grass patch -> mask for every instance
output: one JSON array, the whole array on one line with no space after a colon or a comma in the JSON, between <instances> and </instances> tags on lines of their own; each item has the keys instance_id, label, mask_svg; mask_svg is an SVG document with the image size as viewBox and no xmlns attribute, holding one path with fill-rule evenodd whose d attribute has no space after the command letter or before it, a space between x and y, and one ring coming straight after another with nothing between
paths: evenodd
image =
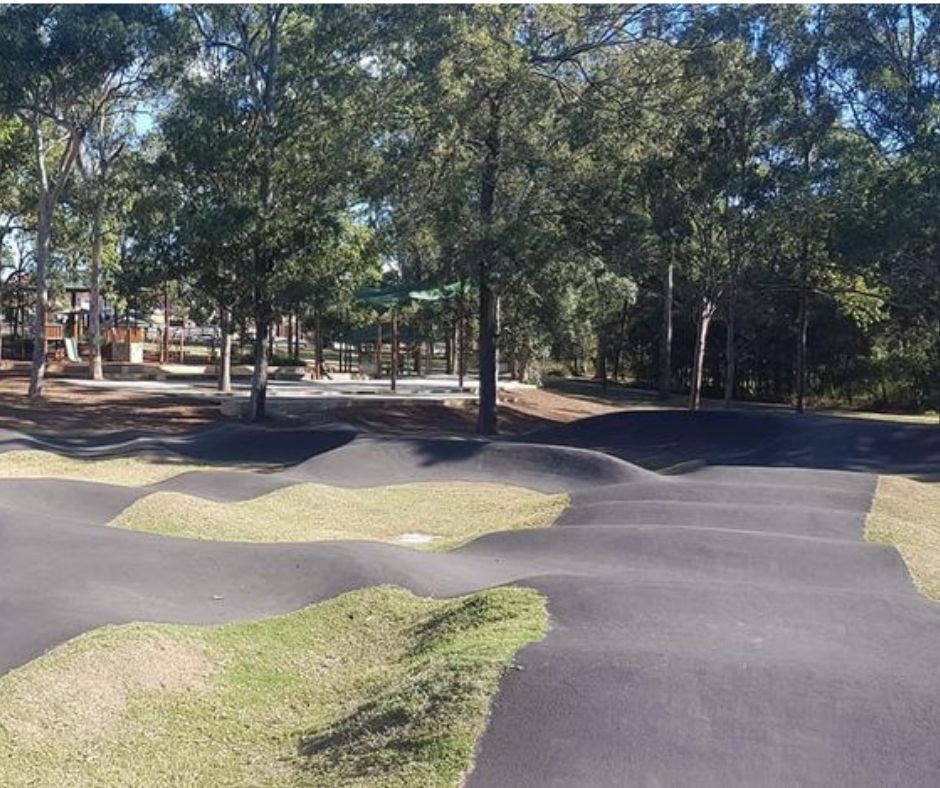
<instances>
[{"instance_id":1,"label":"grass patch","mask_svg":"<svg viewBox=\"0 0 940 788\"><path fill-rule=\"evenodd\" d=\"M239 470L227 466L216 466L209 464L188 462L181 458L167 457L153 458L130 456L78 459L47 450L16 450L0 453L0 478L64 478L126 486L141 486L159 483L175 476L192 471L216 470L223 467L227 470Z\"/></svg>"},{"instance_id":2,"label":"grass patch","mask_svg":"<svg viewBox=\"0 0 940 788\"><path fill-rule=\"evenodd\" d=\"M542 638L548 622L542 597L528 589L498 589L448 601L421 599L401 589L385 587L354 592L288 615L250 623L212 627L141 624L108 627L77 638L0 679L0 785L99 786L161 785L266 786L456 786L471 763L474 744L485 726L489 701L505 669L522 646Z\"/></svg>"},{"instance_id":3,"label":"grass patch","mask_svg":"<svg viewBox=\"0 0 940 788\"><path fill-rule=\"evenodd\" d=\"M567 505L568 495L548 495L523 488L491 483L453 482L449 483L418 483L361 489L348 489L310 483L296 484L244 502L216 502L181 493L157 492L138 500L118 515L111 525L160 534L217 540L278 542L359 539L404 543L427 549L449 549L491 531L549 526Z\"/></svg>"},{"instance_id":4,"label":"grass patch","mask_svg":"<svg viewBox=\"0 0 940 788\"><path fill-rule=\"evenodd\" d=\"M924 595L936 601L940 601L940 484L933 484L895 476L879 476L873 507L866 521L866 538L871 541L895 546L906 564L916 586Z\"/></svg>"}]
</instances>

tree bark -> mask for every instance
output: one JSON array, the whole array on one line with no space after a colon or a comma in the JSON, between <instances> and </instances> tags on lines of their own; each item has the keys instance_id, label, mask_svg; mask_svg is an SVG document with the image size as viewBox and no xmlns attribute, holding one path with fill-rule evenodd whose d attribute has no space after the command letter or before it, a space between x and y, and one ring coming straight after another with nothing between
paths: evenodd
<instances>
[{"instance_id":1,"label":"tree bark","mask_svg":"<svg viewBox=\"0 0 940 788\"><path fill-rule=\"evenodd\" d=\"M693 411L699 410L701 405L701 396L706 348L708 332L714 309L713 305L708 299L704 298L696 326L696 334L693 355L693 364L689 403L689 409Z\"/></svg>"},{"instance_id":2,"label":"tree bark","mask_svg":"<svg viewBox=\"0 0 940 788\"><path fill-rule=\"evenodd\" d=\"M397 382L399 359L399 348L398 325L397 314L393 309L391 320L392 339L391 354L390 385L391 391L395 392L397 388Z\"/></svg>"},{"instance_id":3,"label":"tree bark","mask_svg":"<svg viewBox=\"0 0 940 788\"><path fill-rule=\"evenodd\" d=\"M32 364L28 391L30 398L42 398L46 362L45 326L48 296L47 277L47 269L50 252L52 217L51 197L46 189L41 188L39 199L39 210L35 258L36 298L34 319Z\"/></svg>"},{"instance_id":4,"label":"tree bark","mask_svg":"<svg viewBox=\"0 0 940 788\"><path fill-rule=\"evenodd\" d=\"M217 386L219 392L227 394L231 393L231 366L232 340L230 324L230 316L227 309L221 309L220 314L220 353Z\"/></svg>"},{"instance_id":5,"label":"tree bark","mask_svg":"<svg viewBox=\"0 0 940 788\"><path fill-rule=\"evenodd\" d=\"M730 291L725 322L726 328L725 368L724 385L724 407L730 407L735 394L736 358L735 333L735 299L734 292Z\"/></svg>"},{"instance_id":6,"label":"tree bark","mask_svg":"<svg viewBox=\"0 0 940 788\"><path fill-rule=\"evenodd\" d=\"M42 397L46 364L45 357L45 325L48 297L47 269L50 256L53 215L56 204L78 156L83 134L81 129L73 127L70 132L67 144L57 167L54 179L50 179L46 161L47 153L41 118L36 113L28 120L33 139L38 179L37 233L35 254L36 306L34 320L33 352L28 393L30 398L37 399Z\"/></svg>"},{"instance_id":7,"label":"tree bark","mask_svg":"<svg viewBox=\"0 0 940 788\"><path fill-rule=\"evenodd\" d=\"M93 212L92 229L92 240L90 282L90 306L89 327L91 338L90 373L92 379L98 381L103 380L103 370L101 350L100 309L100 276L103 241L102 217L103 211L102 203L100 197L95 200Z\"/></svg>"},{"instance_id":8,"label":"tree bark","mask_svg":"<svg viewBox=\"0 0 940 788\"><path fill-rule=\"evenodd\" d=\"M497 428L496 421L497 383L498 362L496 344L498 319L497 314L497 299L488 282L481 276L480 291L479 365L479 409L477 427L478 432L485 435L494 434Z\"/></svg>"},{"instance_id":9,"label":"tree bark","mask_svg":"<svg viewBox=\"0 0 940 788\"><path fill-rule=\"evenodd\" d=\"M294 318L295 325L294 328L294 347L293 356L295 360L299 361L300 357L300 347L303 331L303 322L299 313L295 313Z\"/></svg>"},{"instance_id":10,"label":"tree bark","mask_svg":"<svg viewBox=\"0 0 940 788\"><path fill-rule=\"evenodd\" d=\"M260 98L261 110L261 137L263 153L259 191L262 218L260 240L255 260L255 311L256 335L254 365L251 386L248 417L250 421L261 421L266 415L268 349L265 336L269 329L271 320L268 287L268 278L273 265L268 229L275 203L274 166L276 141L278 48L280 21L285 10L272 5L266 8L268 38L266 52L266 62L258 75L263 81L263 90Z\"/></svg>"},{"instance_id":11,"label":"tree bark","mask_svg":"<svg viewBox=\"0 0 940 788\"><path fill-rule=\"evenodd\" d=\"M673 327L674 275L674 262L671 248L663 274L663 300L662 325L660 345L659 399L666 399L670 396L672 384L672 349Z\"/></svg>"},{"instance_id":12,"label":"tree bark","mask_svg":"<svg viewBox=\"0 0 940 788\"><path fill-rule=\"evenodd\" d=\"M375 361L375 379L381 379L382 354L382 342L383 344L381 318L379 318L376 325Z\"/></svg>"},{"instance_id":13,"label":"tree bark","mask_svg":"<svg viewBox=\"0 0 940 788\"><path fill-rule=\"evenodd\" d=\"M286 355L289 357L293 357L294 340L294 320L292 312L288 311L287 316L287 338Z\"/></svg>"},{"instance_id":14,"label":"tree bark","mask_svg":"<svg viewBox=\"0 0 940 788\"><path fill-rule=\"evenodd\" d=\"M808 299L807 288L804 282L801 286L799 297L798 324L797 369L797 392L796 411L800 413L804 412L805 406L806 384L806 368L808 321Z\"/></svg>"},{"instance_id":15,"label":"tree bark","mask_svg":"<svg viewBox=\"0 0 940 788\"><path fill-rule=\"evenodd\" d=\"M316 370L316 379L320 379L323 375L324 371L323 341L321 315L318 309L314 316L315 340L314 355Z\"/></svg>"},{"instance_id":16,"label":"tree bark","mask_svg":"<svg viewBox=\"0 0 940 788\"><path fill-rule=\"evenodd\" d=\"M448 327L445 339L445 374L450 375L454 374L454 327Z\"/></svg>"},{"instance_id":17,"label":"tree bark","mask_svg":"<svg viewBox=\"0 0 940 788\"><path fill-rule=\"evenodd\" d=\"M501 109L499 97L491 94L487 99L488 117L488 126L482 162L479 204L479 215L483 230L483 241L478 271L480 307L479 344L479 401L477 431L485 435L495 434L497 430L497 388L498 366L497 348L498 334L498 303L492 280L494 260L492 231L501 147Z\"/></svg>"},{"instance_id":18,"label":"tree bark","mask_svg":"<svg viewBox=\"0 0 940 788\"><path fill-rule=\"evenodd\" d=\"M462 281L461 283L461 291L459 299L457 333L457 358L458 386L462 391L464 384L464 380L467 368L467 342L468 334L466 300Z\"/></svg>"},{"instance_id":19,"label":"tree bark","mask_svg":"<svg viewBox=\"0 0 940 788\"><path fill-rule=\"evenodd\" d=\"M249 403L249 420L255 422L263 420L266 415L266 393L268 377L268 335L271 329L265 319L256 320L254 344L254 362Z\"/></svg>"},{"instance_id":20,"label":"tree bark","mask_svg":"<svg viewBox=\"0 0 940 788\"><path fill-rule=\"evenodd\" d=\"M165 281L163 295L163 312L164 324L161 339L160 364L164 364L169 362L169 332L170 328L169 305L168 282Z\"/></svg>"},{"instance_id":21,"label":"tree bark","mask_svg":"<svg viewBox=\"0 0 940 788\"><path fill-rule=\"evenodd\" d=\"M602 389L606 390L608 381L607 362L607 343L605 333L603 328L599 328L597 338L597 361L595 373L595 377L601 381Z\"/></svg>"}]
</instances>

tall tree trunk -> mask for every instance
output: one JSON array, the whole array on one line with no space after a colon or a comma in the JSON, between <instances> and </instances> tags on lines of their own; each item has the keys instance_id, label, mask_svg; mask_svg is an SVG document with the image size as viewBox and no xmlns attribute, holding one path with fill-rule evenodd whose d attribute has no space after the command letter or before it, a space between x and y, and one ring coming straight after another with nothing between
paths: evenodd
<instances>
[{"instance_id":1,"label":"tall tree trunk","mask_svg":"<svg viewBox=\"0 0 940 788\"><path fill-rule=\"evenodd\" d=\"M448 327L445 336L445 374L450 375L454 374L454 332L455 334L454 327Z\"/></svg>"},{"instance_id":2,"label":"tall tree trunk","mask_svg":"<svg viewBox=\"0 0 940 788\"><path fill-rule=\"evenodd\" d=\"M597 339L597 361L595 373L595 378L601 380L602 389L606 390L608 381L607 360L607 344L605 332L603 328L598 328Z\"/></svg>"},{"instance_id":3,"label":"tall tree trunk","mask_svg":"<svg viewBox=\"0 0 940 788\"><path fill-rule=\"evenodd\" d=\"M99 381L103 379L103 373L101 347L100 310L100 276L103 241L102 215L104 211L100 197L95 200L92 223L92 240L90 282L90 307L89 326L91 337L90 373L93 380Z\"/></svg>"},{"instance_id":4,"label":"tall tree trunk","mask_svg":"<svg viewBox=\"0 0 940 788\"><path fill-rule=\"evenodd\" d=\"M381 317L377 320L376 329L375 358L375 379L381 379L382 355L382 346L383 342Z\"/></svg>"},{"instance_id":5,"label":"tall tree trunk","mask_svg":"<svg viewBox=\"0 0 940 788\"><path fill-rule=\"evenodd\" d=\"M47 270L50 253L52 221L52 211L51 196L46 189L41 187L39 198L39 205L35 259L36 298L34 320L32 364L28 392L31 398L42 398L46 362L45 327L48 296L47 277Z\"/></svg>"},{"instance_id":6,"label":"tall tree trunk","mask_svg":"<svg viewBox=\"0 0 940 788\"><path fill-rule=\"evenodd\" d=\"M316 370L316 378L319 379L323 376L324 372L323 340L321 314L318 308L314 315L315 343L314 354Z\"/></svg>"},{"instance_id":7,"label":"tall tree trunk","mask_svg":"<svg viewBox=\"0 0 940 788\"><path fill-rule=\"evenodd\" d=\"M735 331L735 294L733 288L729 293L725 323L726 331L725 367L724 382L724 407L730 407L735 394L736 358Z\"/></svg>"},{"instance_id":8,"label":"tall tree trunk","mask_svg":"<svg viewBox=\"0 0 940 788\"><path fill-rule=\"evenodd\" d=\"M709 299L703 299L701 310L697 321L695 343L693 351L693 361L692 376L690 388L689 409L695 411L700 409L704 365L708 332L714 309L713 305Z\"/></svg>"},{"instance_id":9,"label":"tall tree trunk","mask_svg":"<svg viewBox=\"0 0 940 788\"><path fill-rule=\"evenodd\" d=\"M496 415L498 362L496 344L498 327L497 297L485 279L481 276L480 291L479 364L479 407L477 431L482 434L494 434L497 428Z\"/></svg>"},{"instance_id":10,"label":"tall tree trunk","mask_svg":"<svg viewBox=\"0 0 940 788\"><path fill-rule=\"evenodd\" d=\"M391 358L390 381L391 391L396 391L397 387L397 383L399 360L399 347L398 324L397 313L393 309L391 319L391 328L392 332L391 345Z\"/></svg>"},{"instance_id":11,"label":"tall tree trunk","mask_svg":"<svg viewBox=\"0 0 940 788\"><path fill-rule=\"evenodd\" d=\"M621 380L622 366L623 347L625 340L627 319L629 304L629 300L625 298L619 315L617 341L616 344L616 351L613 356L614 362L613 376L615 380Z\"/></svg>"},{"instance_id":12,"label":"tall tree trunk","mask_svg":"<svg viewBox=\"0 0 940 788\"><path fill-rule=\"evenodd\" d=\"M670 396L672 385L672 350L673 326L674 274L674 264L673 253L670 246L667 260L663 274L663 301L662 324L660 343L659 397L666 400Z\"/></svg>"},{"instance_id":13,"label":"tall tree trunk","mask_svg":"<svg viewBox=\"0 0 940 788\"><path fill-rule=\"evenodd\" d=\"M479 342L479 402L477 432L487 435L497 432L497 395L498 361L497 351L498 331L498 303L492 280L494 260L492 229L501 150L501 107L499 97L491 94L487 99L488 117L488 126L482 163L479 204L479 213L484 235L478 271L480 307Z\"/></svg>"},{"instance_id":14,"label":"tall tree trunk","mask_svg":"<svg viewBox=\"0 0 940 788\"><path fill-rule=\"evenodd\" d=\"M161 339L160 363L165 364L169 362L169 333L170 329L168 281L164 281L163 298L163 320L164 324Z\"/></svg>"},{"instance_id":15,"label":"tall tree trunk","mask_svg":"<svg viewBox=\"0 0 940 788\"><path fill-rule=\"evenodd\" d=\"M266 415L266 393L268 377L268 336L270 328L264 317L256 318L254 345L254 365L252 374L248 417L251 422L262 421Z\"/></svg>"},{"instance_id":16,"label":"tall tree trunk","mask_svg":"<svg viewBox=\"0 0 940 788\"><path fill-rule=\"evenodd\" d=\"M275 159L277 106L277 75L279 52L279 36L280 22L285 11L283 7L269 6L266 8L268 37L265 63L260 76L263 82L263 90L261 98L261 136L263 155L259 185L259 193L262 219L260 241L255 260L255 290L254 295L256 331L254 366L252 377L248 417L250 421L259 421L265 418L266 410L268 351L265 334L269 331L271 316L268 288L268 278L274 265L268 231L275 204L274 167Z\"/></svg>"},{"instance_id":17,"label":"tall tree trunk","mask_svg":"<svg viewBox=\"0 0 940 788\"><path fill-rule=\"evenodd\" d=\"M217 387L219 392L227 394L231 392L231 371L232 339L230 323L231 318L227 309L223 308L220 311L220 350Z\"/></svg>"},{"instance_id":18,"label":"tall tree trunk","mask_svg":"<svg viewBox=\"0 0 940 788\"><path fill-rule=\"evenodd\" d=\"M801 284L799 298L798 321L797 370L797 395L796 410L800 413L804 412L805 404L807 370L806 368L808 324L808 299L807 288L805 282Z\"/></svg>"},{"instance_id":19,"label":"tall tree trunk","mask_svg":"<svg viewBox=\"0 0 940 788\"><path fill-rule=\"evenodd\" d=\"M287 336L286 355L291 358L293 358L294 339L294 319L292 311L287 311Z\"/></svg>"},{"instance_id":20,"label":"tall tree trunk","mask_svg":"<svg viewBox=\"0 0 940 788\"><path fill-rule=\"evenodd\" d=\"M461 291L459 299L458 316L457 359L458 385L460 389L463 389L467 366L467 353L468 333L467 319L466 298L463 286L463 282L461 282Z\"/></svg>"},{"instance_id":21,"label":"tall tree trunk","mask_svg":"<svg viewBox=\"0 0 940 788\"><path fill-rule=\"evenodd\" d=\"M46 159L46 144L42 126L43 120L36 113L29 120L34 146L38 178L37 232L35 254L35 281L36 301L32 361L28 391L29 397L35 399L42 398L46 364L45 355L46 334L45 327L48 297L47 269L50 256L53 215L57 201L74 165L82 142L83 132L77 128L71 128L66 147L57 166L54 179L50 179Z\"/></svg>"}]
</instances>

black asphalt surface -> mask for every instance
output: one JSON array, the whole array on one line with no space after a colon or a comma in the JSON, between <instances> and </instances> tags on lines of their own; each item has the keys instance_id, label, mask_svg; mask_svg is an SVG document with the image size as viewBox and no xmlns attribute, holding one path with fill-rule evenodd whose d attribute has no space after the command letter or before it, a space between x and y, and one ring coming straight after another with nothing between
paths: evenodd
<instances>
[{"instance_id":1,"label":"black asphalt surface","mask_svg":"<svg viewBox=\"0 0 940 788\"><path fill-rule=\"evenodd\" d=\"M940 607L918 596L896 551L862 541L877 472L905 472L929 478L940 472L940 428L757 412L635 412L592 418L535 436L535 442L380 438L342 429L271 430L228 425L163 440L128 434L56 443L51 447L84 457L141 452L156 457L286 464L283 470L247 474L195 473L139 490L76 481L0 480L0 674L82 631L104 624L140 620L206 623L248 619L293 609L358 587L391 582L423 595L453 595L508 582L537 588L548 597L552 623L547 639L524 649L504 680L468 784L477 786L940 786ZM199 542L104 528L104 524L136 498L156 489L174 489L222 500L244 499L303 479L358 487L407 481L445 479L491 480L571 493L572 505L550 529L491 534L450 554L431 554L379 543L347 542L277 545ZM9 431L0 435L0 450L46 445Z\"/></svg>"}]
</instances>

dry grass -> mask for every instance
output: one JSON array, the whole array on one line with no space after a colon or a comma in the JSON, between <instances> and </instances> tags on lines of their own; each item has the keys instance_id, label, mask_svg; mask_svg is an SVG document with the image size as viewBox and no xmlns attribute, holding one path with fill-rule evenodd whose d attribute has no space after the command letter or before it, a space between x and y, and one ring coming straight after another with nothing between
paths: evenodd
<instances>
[{"instance_id":1,"label":"dry grass","mask_svg":"<svg viewBox=\"0 0 940 788\"><path fill-rule=\"evenodd\" d=\"M64 478L126 486L142 486L158 483L187 472L218 469L218 466L188 462L181 458L166 456L151 458L136 456L127 456L99 459L92 458L80 459L63 455L50 451L27 449L0 453L0 478ZM226 470L238 470L227 466Z\"/></svg>"},{"instance_id":2,"label":"dry grass","mask_svg":"<svg viewBox=\"0 0 940 788\"><path fill-rule=\"evenodd\" d=\"M401 589L379 588L354 592L285 616L219 627L138 624L106 628L75 639L0 679L0 785L99 788L131 786L458 786L471 763L474 745L485 726L489 702L507 665L521 647L542 637L548 623L543 598L527 589L497 589L454 600L423 600Z\"/></svg>"},{"instance_id":3,"label":"dry grass","mask_svg":"<svg viewBox=\"0 0 940 788\"><path fill-rule=\"evenodd\" d=\"M904 560L916 586L924 595L936 601L940 601L940 484L922 482L895 476L880 476L878 482L873 507L866 524L866 537L871 541L895 546Z\"/></svg>"},{"instance_id":4,"label":"dry grass","mask_svg":"<svg viewBox=\"0 0 940 788\"><path fill-rule=\"evenodd\" d=\"M3 680L3 726L9 735L28 747L46 747L93 739L112 730L125 713L131 698L151 692L158 692L162 695L198 691L204 687L214 668L201 643L182 630L170 636L167 632L140 625L130 625L122 629L118 638L114 629L99 630L75 642L73 647L59 649L45 658L44 671L26 670L15 672Z\"/></svg>"},{"instance_id":5,"label":"dry grass","mask_svg":"<svg viewBox=\"0 0 940 788\"><path fill-rule=\"evenodd\" d=\"M348 489L309 483L293 485L247 501L222 503L180 493L158 492L138 500L112 521L112 526L176 536L233 541L289 542L352 539L365 539L411 544L428 549L449 549L492 531L549 526L569 503L567 495L548 495L519 487L485 483L453 482L449 483L418 483L363 489ZM414 540L417 534L428 541Z\"/></svg>"}]
</instances>

